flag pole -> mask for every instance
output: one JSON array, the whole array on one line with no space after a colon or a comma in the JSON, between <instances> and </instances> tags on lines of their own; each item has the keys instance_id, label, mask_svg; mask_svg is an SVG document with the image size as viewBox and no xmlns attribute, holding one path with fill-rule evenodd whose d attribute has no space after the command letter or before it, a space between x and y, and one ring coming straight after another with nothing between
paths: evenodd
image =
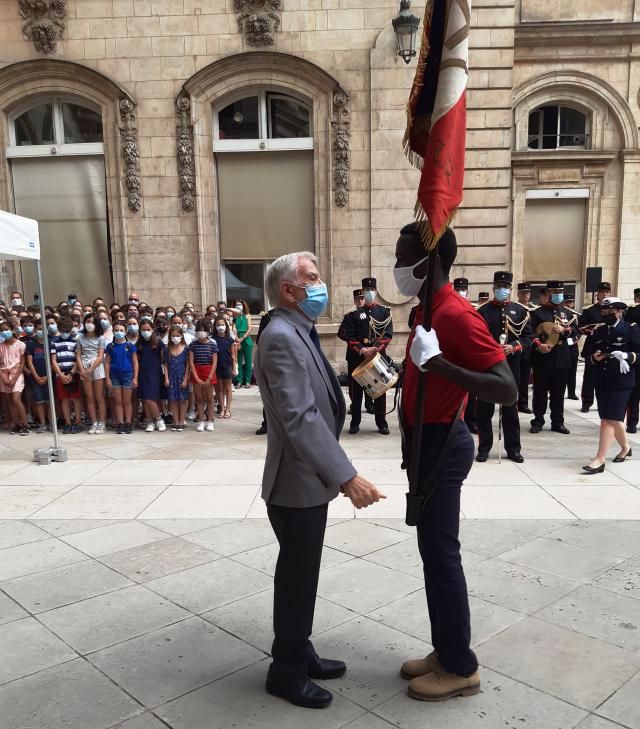
<instances>
[{"instance_id":1,"label":"flag pole","mask_svg":"<svg viewBox=\"0 0 640 729\"><path fill-rule=\"evenodd\" d=\"M407 500L407 510L406 523L411 526L415 526L419 519L425 500L425 494L421 493L420 484L420 469L421 461L424 405L426 393L426 373L420 370L416 397L414 423L411 438L411 457L409 471L409 491L406 496ZM432 328L433 301L436 279L438 245L429 253L426 284L421 299L422 311L422 326L428 331Z\"/></svg>"}]
</instances>

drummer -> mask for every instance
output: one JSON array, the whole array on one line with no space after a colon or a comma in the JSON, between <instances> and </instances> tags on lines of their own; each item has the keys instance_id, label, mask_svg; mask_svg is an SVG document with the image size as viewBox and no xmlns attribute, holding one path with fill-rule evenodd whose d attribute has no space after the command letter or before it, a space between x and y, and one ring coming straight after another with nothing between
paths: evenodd
<instances>
[{"instance_id":1,"label":"drummer","mask_svg":"<svg viewBox=\"0 0 640 729\"><path fill-rule=\"evenodd\" d=\"M628 306L618 298L610 296L604 299L600 306L604 326L598 328L593 332L594 351L590 358L595 367L595 386L599 416L601 420L598 452L593 460L582 468L589 474L604 472L606 455L614 440L618 442L621 450L613 459L613 463L622 463L633 454L625 431L624 420L627 405L635 384L635 366L640 350L640 332L636 324L630 324L622 319L623 312Z\"/></svg>"},{"instance_id":2,"label":"drummer","mask_svg":"<svg viewBox=\"0 0 640 729\"><path fill-rule=\"evenodd\" d=\"M568 435L569 431L564 424L564 399L571 368L571 347L579 335L576 314L563 305L564 299L564 282L556 280L547 281L547 288L540 294L541 305L531 313L531 326L534 336L532 344L530 360L534 374L533 397L533 409L534 417L531 422L530 433L539 433L542 429L549 399L551 412L551 431Z\"/></svg>"},{"instance_id":3,"label":"drummer","mask_svg":"<svg viewBox=\"0 0 640 729\"><path fill-rule=\"evenodd\" d=\"M375 278L367 277L362 280L363 305L345 316L338 333L339 338L347 342L347 361L350 385L351 404L351 419L349 433L353 435L360 431L362 402L364 391L360 384L352 378L353 371L367 360L371 359L378 353L383 354L391 341L393 335L392 316L389 308L376 303L377 283ZM389 428L386 419L386 394L374 399L374 412L376 425L380 434L389 435Z\"/></svg>"}]
</instances>

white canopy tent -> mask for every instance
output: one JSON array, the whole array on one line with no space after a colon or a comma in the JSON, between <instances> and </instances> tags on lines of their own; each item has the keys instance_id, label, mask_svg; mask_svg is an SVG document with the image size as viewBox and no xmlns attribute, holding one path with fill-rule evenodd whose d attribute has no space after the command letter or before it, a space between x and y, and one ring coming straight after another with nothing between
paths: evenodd
<instances>
[{"instance_id":1,"label":"white canopy tent","mask_svg":"<svg viewBox=\"0 0 640 729\"><path fill-rule=\"evenodd\" d=\"M40 307L43 324L45 352L49 352L49 346L44 305L44 297L40 259L40 253L39 230L37 221L0 210L0 260L35 261L37 273ZM50 401L51 424L54 442L53 447L34 450L34 459L40 463L49 463L53 460L58 461L67 461L66 451L59 446L52 373L50 360L49 356L45 357Z\"/></svg>"}]
</instances>

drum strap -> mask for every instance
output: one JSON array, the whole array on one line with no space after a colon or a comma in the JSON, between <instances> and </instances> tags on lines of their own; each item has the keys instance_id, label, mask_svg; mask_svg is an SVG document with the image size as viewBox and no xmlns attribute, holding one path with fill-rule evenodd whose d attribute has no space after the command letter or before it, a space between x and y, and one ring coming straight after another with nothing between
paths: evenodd
<instances>
[{"instance_id":1,"label":"drum strap","mask_svg":"<svg viewBox=\"0 0 640 729\"><path fill-rule=\"evenodd\" d=\"M409 483L409 491L407 495L407 506L405 523L409 526L417 526L427 503L437 488L442 471L450 453L453 442L453 437L459 427L463 427L460 419L464 406L464 397L460 403L455 417L450 427L441 451L434 466L428 475L424 483L420 484L418 492ZM406 445L407 428L406 430L406 422L402 428L404 437L402 442ZM411 448L422 445L411 443Z\"/></svg>"}]
</instances>

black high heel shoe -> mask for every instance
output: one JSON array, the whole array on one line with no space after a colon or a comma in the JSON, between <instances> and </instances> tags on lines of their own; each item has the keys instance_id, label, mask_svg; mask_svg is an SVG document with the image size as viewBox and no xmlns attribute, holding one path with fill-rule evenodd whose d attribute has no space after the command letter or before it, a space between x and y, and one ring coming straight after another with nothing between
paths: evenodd
<instances>
[{"instance_id":1,"label":"black high heel shoe","mask_svg":"<svg viewBox=\"0 0 640 729\"><path fill-rule=\"evenodd\" d=\"M583 466L583 470L588 474L593 475L591 474L603 473L605 469L605 465L604 463L599 466L599 467Z\"/></svg>"},{"instance_id":2,"label":"black high heel shoe","mask_svg":"<svg viewBox=\"0 0 640 729\"><path fill-rule=\"evenodd\" d=\"M618 455L614 458L612 462L616 463L620 463L625 461L626 459L631 457L632 455L632 450L630 446L629 449L625 455L623 456Z\"/></svg>"}]
</instances>

